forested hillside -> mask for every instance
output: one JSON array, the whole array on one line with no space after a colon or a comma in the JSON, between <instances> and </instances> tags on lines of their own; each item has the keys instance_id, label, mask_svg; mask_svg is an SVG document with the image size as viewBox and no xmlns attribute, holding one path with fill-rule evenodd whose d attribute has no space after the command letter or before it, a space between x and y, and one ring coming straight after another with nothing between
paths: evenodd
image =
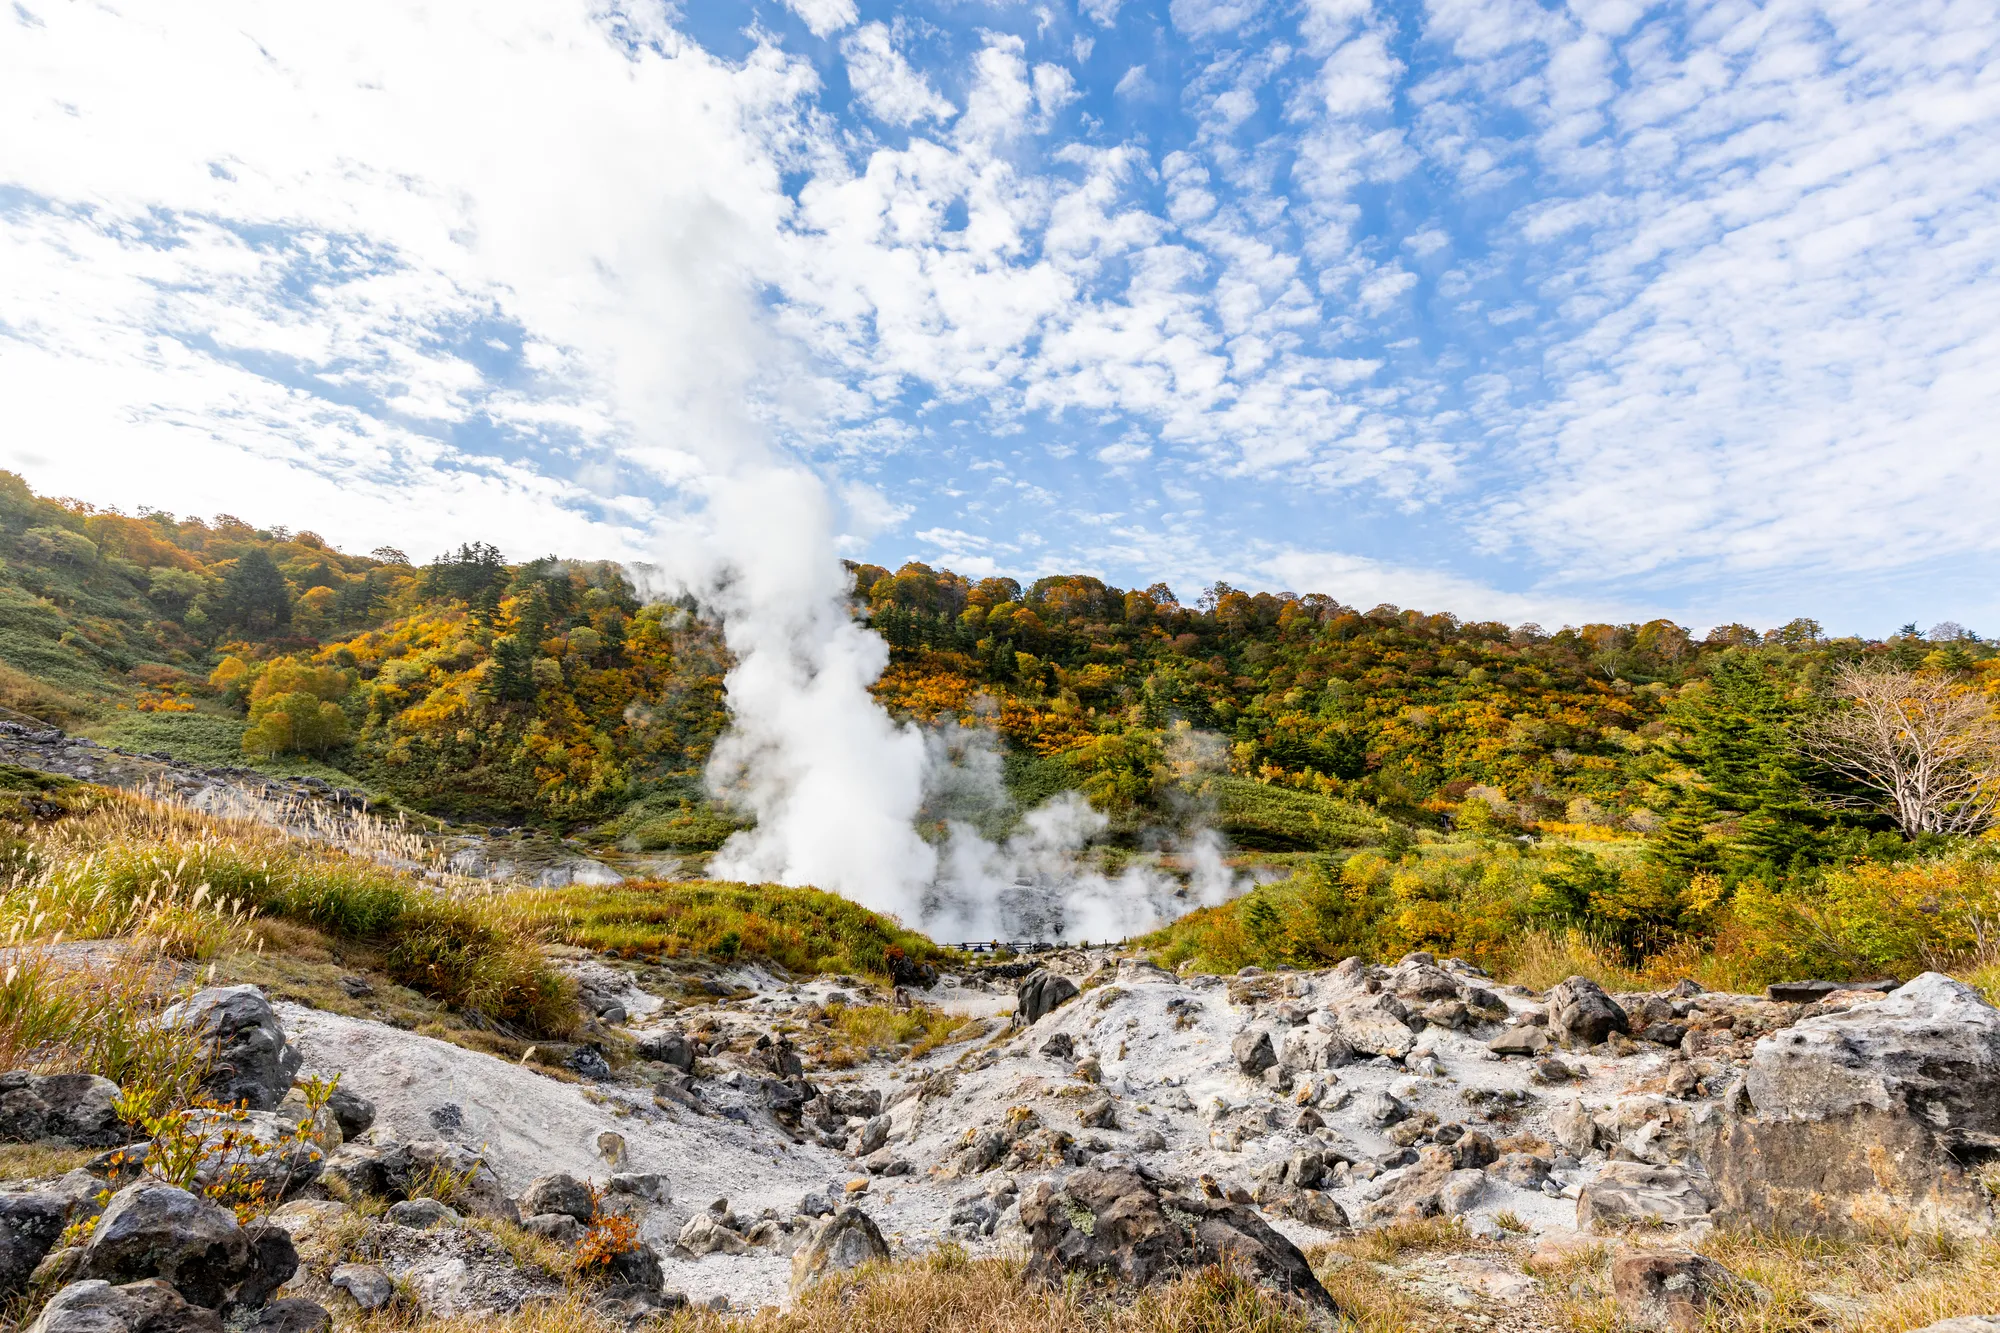
<instances>
[{"instance_id":1,"label":"forested hillside","mask_svg":"<svg viewBox=\"0 0 2000 1333\"><path fill-rule=\"evenodd\" d=\"M878 694L901 717L993 728L1019 805L1076 787L1114 820L1103 854L1114 861L1145 846L1149 828L1198 814L1290 879L1192 924L1208 948L1242 960L1435 945L1479 957L1520 929L1576 930L1631 957L1735 928L1761 891L1767 917L1858 865L1893 869L1925 857L1984 856L1978 819L1927 823L1872 796L1866 775L1807 744L1816 728L1857 708L1844 671L1900 671L1985 715L2000 678L1994 646L1951 625L1874 640L1830 639L1807 619L1766 630L1731 624L1697 638L1668 620L1558 628L1463 621L1442 612L1346 606L1330 595L1250 594L1218 584L1185 604L1163 585L1127 592L1086 576L973 580L917 565L855 567L855 605L893 648ZM463 820L574 830L641 850L714 848L737 825L705 796L700 774L725 720L721 636L696 606L643 604L620 567L551 557L513 565L481 544L418 563L396 549L346 555L313 533L150 511L131 516L34 496L17 476L0 478L0 703L141 751L330 774L405 807Z\"/></svg>"}]
</instances>

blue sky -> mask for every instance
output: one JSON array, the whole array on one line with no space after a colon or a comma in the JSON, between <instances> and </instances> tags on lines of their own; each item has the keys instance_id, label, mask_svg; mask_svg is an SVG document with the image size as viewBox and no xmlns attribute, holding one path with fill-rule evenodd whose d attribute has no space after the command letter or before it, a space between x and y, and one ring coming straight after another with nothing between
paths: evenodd
<instances>
[{"instance_id":1,"label":"blue sky","mask_svg":"<svg viewBox=\"0 0 2000 1333\"><path fill-rule=\"evenodd\" d=\"M127 14L22 0L0 30L0 380L11 418L0 459L46 490L315 528L351 549L492 539L509 551L644 556L741 452L808 458L840 498L848 554L1023 576L1074 570L1192 593L1213 579L1518 621L1650 618L1768 625L1804 613L1846 632L1949 619L1999 634L1993 474L2000 380L2000 17L1990 5L1279 0L618 5L496 0L409 12L369 0L316 16L260 4L156 5Z\"/></svg>"}]
</instances>

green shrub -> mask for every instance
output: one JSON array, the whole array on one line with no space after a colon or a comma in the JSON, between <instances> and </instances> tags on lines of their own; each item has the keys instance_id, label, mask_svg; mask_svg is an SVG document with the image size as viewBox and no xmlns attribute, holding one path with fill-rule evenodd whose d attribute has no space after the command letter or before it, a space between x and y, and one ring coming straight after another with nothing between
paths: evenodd
<instances>
[{"instance_id":1,"label":"green shrub","mask_svg":"<svg viewBox=\"0 0 2000 1333\"><path fill-rule=\"evenodd\" d=\"M660 882L547 890L519 896L521 908L567 943L627 957L739 954L767 959L795 972L864 972L880 976L888 973L891 947L916 963L937 958L943 953L931 940L837 895L810 888L704 882Z\"/></svg>"}]
</instances>

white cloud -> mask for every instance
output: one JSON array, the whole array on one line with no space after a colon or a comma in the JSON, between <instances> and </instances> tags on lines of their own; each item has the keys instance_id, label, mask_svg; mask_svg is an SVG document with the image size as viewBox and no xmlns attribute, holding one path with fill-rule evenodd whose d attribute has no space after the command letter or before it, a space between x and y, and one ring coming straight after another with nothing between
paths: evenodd
<instances>
[{"instance_id":1,"label":"white cloud","mask_svg":"<svg viewBox=\"0 0 2000 1333\"><path fill-rule=\"evenodd\" d=\"M853 0L784 0L785 5L803 21L815 36L824 38L832 33L853 25L859 16Z\"/></svg>"},{"instance_id":2,"label":"white cloud","mask_svg":"<svg viewBox=\"0 0 2000 1333\"><path fill-rule=\"evenodd\" d=\"M1189 36L1204 36L1232 32L1241 27L1257 14L1262 7L1263 0L1173 0L1169 8L1173 23L1178 30Z\"/></svg>"},{"instance_id":3,"label":"white cloud","mask_svg":"<svg viewBox=\"0 0 2000 1333\"><path fill-rule=\"evenodd\" d=\"M950 102L939 95L894 46L888 26L877 21L863 26L841 42L841 51L846 60L851 87L872 115L888 124L906 126L925 119L947 120L957 112Z\"/></svg>"},{"instance_id":4,"label":"white cloud","mask_svg":"<svg viewBox=\"0 0 2000 1333\"><path fill-rule=\"evenodd\" d=\"M1465 620L1532 621L1554 625L1618 619L1649 618L1653 613L1639 613L1610 600L1554 591L1506 592L1482 581L1447 570L1408 566L1340 552L1287 550L1261 561L1256 569L1274 585L1301 593L1320 592L1362 610L1386 603L1429 613L1450 612Z\"/></svg>"},{"instance_id":5,"label":"white cloud","mask_svg":"<svg viewBox=\"0 0 2000 1333\"><path fill-rule=\"evenodd\" d=\"M226 506L292 522L305 513L334 540L422 547L478 536L527 547L632 553L652 506L556 478L576 473L564 455L614 442L666 479L687 474L676 430L755 347L738 330L734 293L702 287L704 261L724 272L769 264L784 202L749 125L785 109L812 76L769 52L731 68L676 40L637 53L614 41L581 4L421 8L382 3L328 13L240 4L157 6L125 16L100 8L49 8L40 27L9 26L17 76L0 83L0 112L17 129L0 148L0 176L22 196L0 237L0 307L8 311L0 369L15 458L39 486L205 514ZM526 362L512 379L489 380L466 359L472 349L518 337ZM667 313L633 324L634 301ZM355 23L381 40L354 44Z\"/></svg>"},{"instance_id":6,"label":"white cloud","mask_svg":"<svg viewBox=\"0 0 2000 1333\"><path fill-rule=\"evenodd\" d=\"M1129 68L1112 89L1115 96L1122 98L1141 98L1149 96L1155 91L1155 86L1149 75L1145 65L1134 65Z\"/></svg>"}]
</instances>

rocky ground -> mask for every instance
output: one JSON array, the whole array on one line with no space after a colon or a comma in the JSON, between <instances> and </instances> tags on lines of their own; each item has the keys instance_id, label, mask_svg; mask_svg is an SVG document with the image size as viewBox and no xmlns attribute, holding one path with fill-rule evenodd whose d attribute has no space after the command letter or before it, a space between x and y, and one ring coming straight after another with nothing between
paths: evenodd
<instances>
[{"instance_id":1,"label":"rocky ground","mask_svg":"<svg viewBox=\"0 0 2000 1333\"><path fill-rule=\"evenodd\" d=\"M692 979L663 966L571 959L599 1041L558 1069L511 1062L371 1020L265 1001L249 987L203 993L258 1050L229 1092L265 1108L269 1139L298 1121L296 1078L340 1076L323 1166L287 1180L277 1219L302 1258L270 1292L340 1309L401 1289L433 1314L507 1310L558 1288L551 1263L519 1253L523 1233L568 1255L613 1213L629 1219L633 1280L609 1288L635 1312L688 1300L747 1309L784 1302L801 1275L882 1254L917 1255L949 1241L975 1253L1028 1253L1037 1264L1131 1265L1140 1245L1107 1254L1088 1217L1196 1211L1261 1256L1281 1286L1297 1253L1394 1224L1459 1218L1459 1252L1400 1255L1391 1269L1416 1298L1472 1327L1545 1328L1525 1270L1597 1235L1644 1232L1652 1250L1722 1224L1789 1222L1841 1233L1896 1215L1942 1229L1982 1233L1992 1226L1989 1155L2000 1146L2000 1015L1962 984L1931 974L1893 991L1812 985L1764 996L1708 994L1688 982L1665 994L1611 996L1577 978L1542 995L1497 985L1473 967L1417 953L1388 968L1350 961L1327 971L1181 977L1104 951L1060 951L1026 965L943 976L914 1000L977 1019L936 1049L845 1050L832 1068L815 1057L841 1008L896 1000L853 978L787 979L753 966ZM49 1217L73 1221L95 1190L120 1180L102 1161L63 1177L8 1185L0 1279L131 1272L55 1246ZM0 1078L0 1136L113 1146L120 1133L78 1088L55 1089ZM1724 1287L1726 1277L1670 1268L1626 1274L1635 1301Z\"/></svg>"}]
</instances>

